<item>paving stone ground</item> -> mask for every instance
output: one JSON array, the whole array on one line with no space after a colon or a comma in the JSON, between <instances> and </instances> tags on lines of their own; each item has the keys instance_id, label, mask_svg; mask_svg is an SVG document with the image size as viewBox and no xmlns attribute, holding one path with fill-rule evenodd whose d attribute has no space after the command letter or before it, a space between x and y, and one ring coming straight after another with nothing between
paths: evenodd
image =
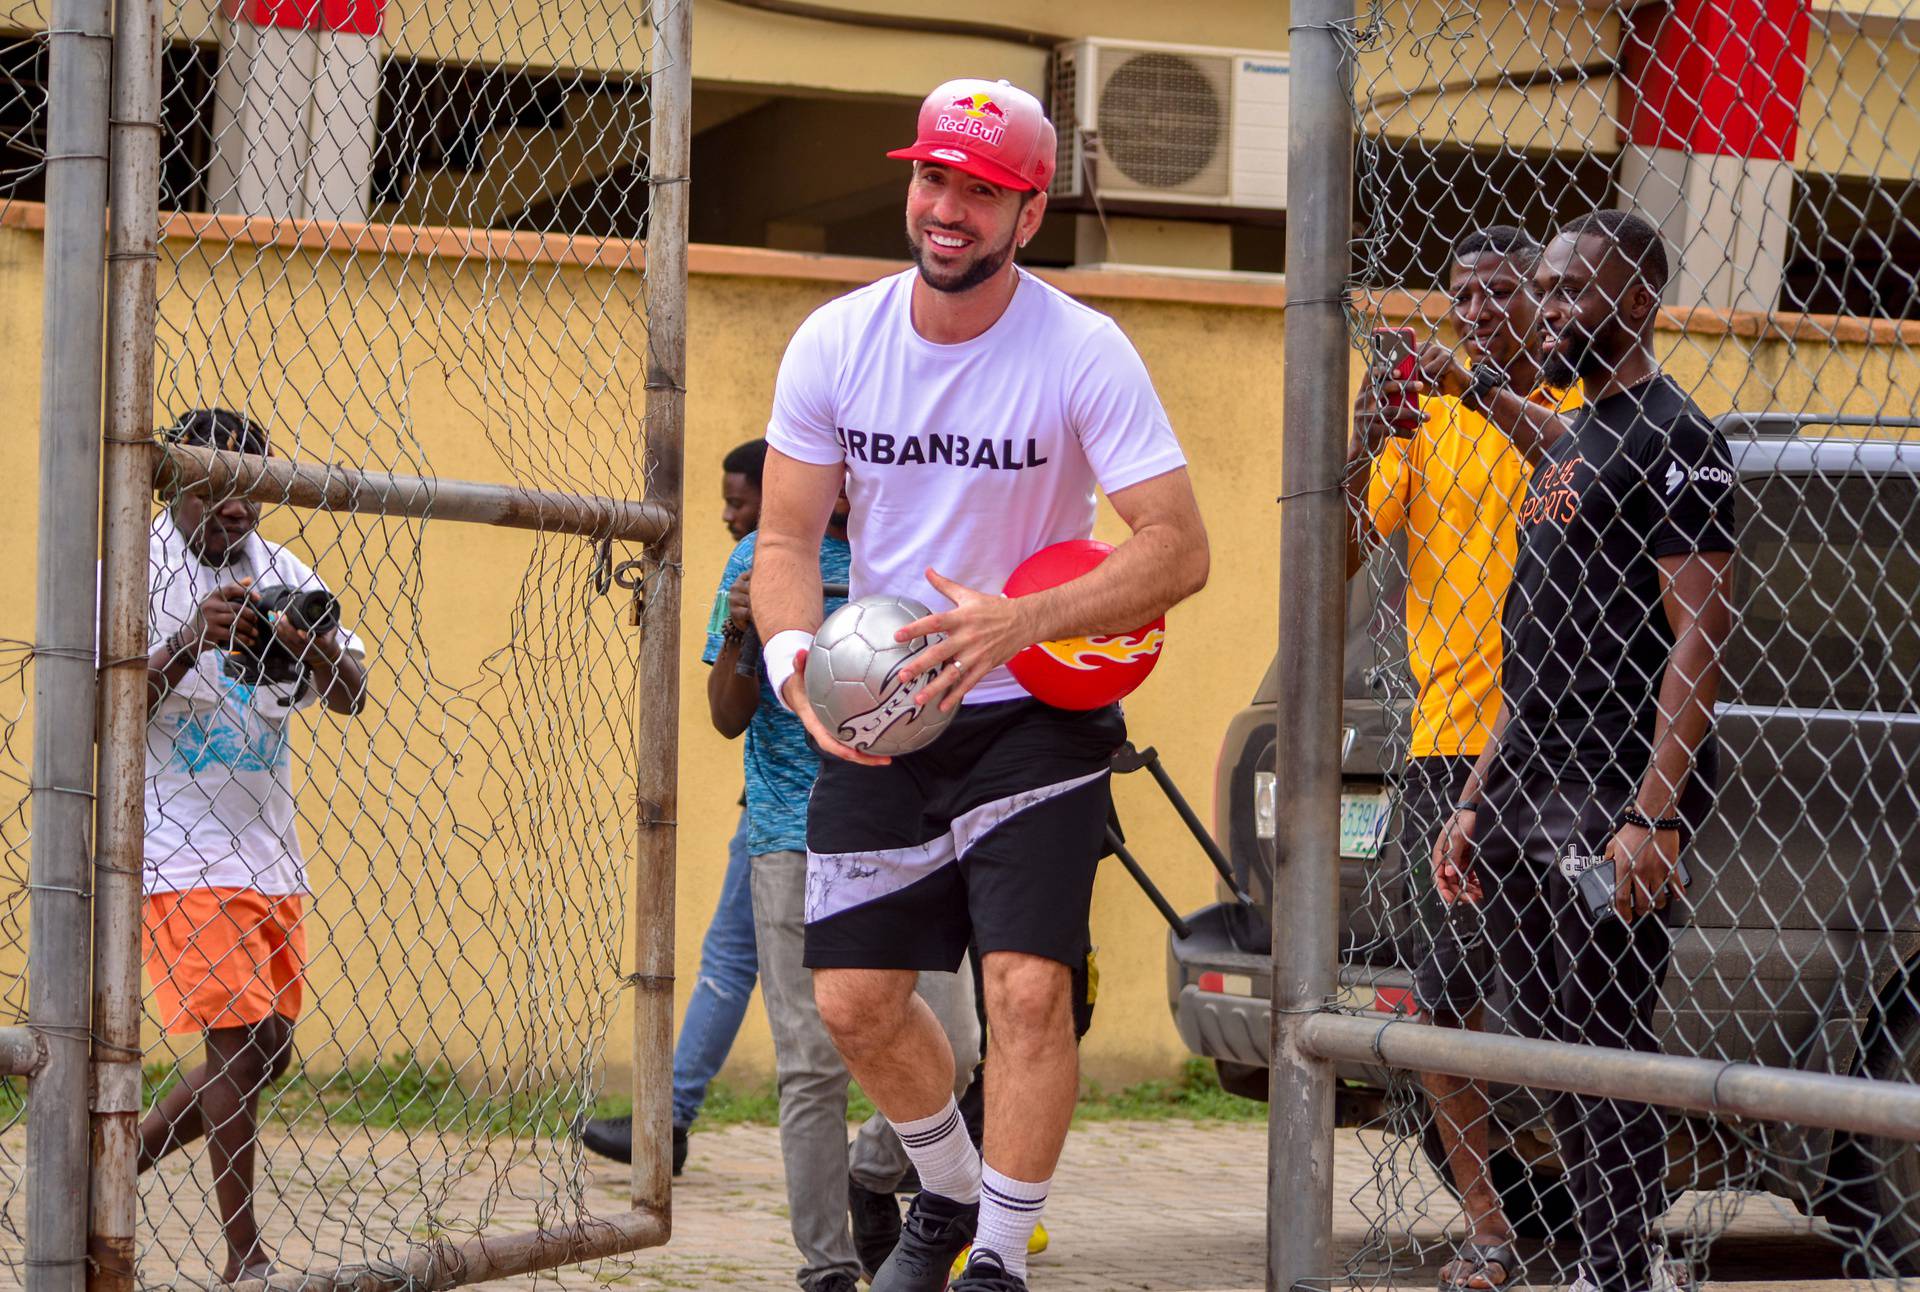
<instances>
[{"instance_id":1,"label":"paving stone ground","mask_svg":"<svg viewBox=\"0 0 1920 1292\"><path fill-rule=\"evenodd\" d=\"M1076 1128L1055 1183L1048 1218L1054 1244L1033 1266L1035 1292L1253 1292L1264 1280L1265 1127L1257 1125L1193 1123L1097 1123ZM393 1132L349 1132L320 1144L301 1134L271 1136L265 1146L276 1186L262 1213L269 1238L292 1264L315 1248L339 1260L366 1249L360 1238L370 1220L388 1237L427 1235L429 1197L415 1181L435 1180L442 1214L487 1218L486 1232L503 1234L537 1226L568 1187L570 1155L548 1144L517 1153L499 1144L457 1144ZM784 1289L796 1287L776 1131L766 1127L735 1127L696 1134L690 1166L675 1190L675 1238L665 1248L561 1272L494 1284L501 1289ZM1340 1262L1388 1243L1395 1251L1390 1279L1376 1262L1356 1286L1426 1291L1447 1251L1446 1234L1460 1219L1423 1166L1398 1153L1384 1178L1375 1172L1382 1141L1375 1132L1340 1131L1336 1159L1335 1249ZM1730 1195L1686 1195L1667 1220L1678 1241L1689 1228L1716 1233L1708 1255L1710 1278L1749 1292L1787 1286L1803 1292L1868 1285L1843 1283L1839 1255L1819 1226L1766 1196L1743 1198L1731 1223L1724 1219ZM182 1158L143 1185L143 1208L154 1233L142 1260L142 1283L152 1287L203 1284L211 1272L200 1248L218 1243L205 1202L206 1163ZM589 1209L606 1215L622 1208L624 1169L590 1158L583 1183ZM1529 1256L1529 1280L1542 1287L1560 1284L1551 1254ZM18 1219L22 1179L0 1164L0 1198ZM17 1286L18 1252L0 1263L0 1287ZM1395 1200L1395 1223L1370 1231L1385 1198Z\"/></svg>"}]
</instances>

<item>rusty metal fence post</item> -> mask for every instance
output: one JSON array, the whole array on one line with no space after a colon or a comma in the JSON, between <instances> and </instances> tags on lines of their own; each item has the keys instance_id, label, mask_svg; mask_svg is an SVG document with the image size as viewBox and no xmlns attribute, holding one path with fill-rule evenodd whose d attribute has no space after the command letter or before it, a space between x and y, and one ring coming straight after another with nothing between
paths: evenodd
<instances>
[{"instance_id":1,"label":"rusty metal fence post","mask_svg":"<svg viewBox=\"0 0 1920 1292\"><path fill-rule=\"evenodd\" d=\"M84 1283L87 1202L89 854L93 809L96 518L98 507L103 240L107 182L109 38L107 0L63 0L50 13L50 83L46 153L46 227L31 801L29 1021L47 1055L30 1086L26 1157L28 1177L26 1283L31 1292L76 1292Z\"/></svg>"},{"instance_id":2,"label":"rusty metal fence post","mask_svg":"<svg viewBox=\"0 0 1920 1292\"><path fill-rule=\"evenodd\" d=\"M1274 983L1271 994L1267 1289L1271 1292L1322 1285L1331 1272L1333 1165L1333 1065L1301 1044L1301 1028L1332 996L1336 982L1344 506L1341 486L1348 356L1346 317L1353 152L1351 0L1295 0L1290 11L1292 89L1288 165L1290 201L1286 250L1288 297L1285 349L1278 730L1288 733L1276 757L1277 854L1273 906Z\"/></svg>"},{"instance_id":3,"label":"rusty metal fence post","mask_svg":"<svg viewBox=\"0 0 1920 1292\"><path fill-rule=\"evenodd\" d=\"M148 582L147 537L153 492L154 450L151 434L157 289L161 137L160 0L117 0L113 49L109 250L107 260L106 408L101 536L101 642L93 910L93 1094L88 1288L93 1292L126 1292L136 1281L137 1127L142 1105L142 1007L140 954L147 706Z\"/></svg>"},{"instance_id":4,"label":"rusty metal fence post","mask_svg":"<svg viewBox=\"0 0 1920 1292\"><path fill-rule=\"evenodd\" d=\"M678 807L679 638L681 585L688 202L691 131L690 0L678 0L658 16L650 88L653 109L650 157L651 212L647 243L648 351L646 361L647 465L650 499L675 518L667 534L647 550L639 596L640 646L637 805L639 814L632 910L634 1005L632 1203L670 1221L675 858Z\"/></svg>"}]
</instances>

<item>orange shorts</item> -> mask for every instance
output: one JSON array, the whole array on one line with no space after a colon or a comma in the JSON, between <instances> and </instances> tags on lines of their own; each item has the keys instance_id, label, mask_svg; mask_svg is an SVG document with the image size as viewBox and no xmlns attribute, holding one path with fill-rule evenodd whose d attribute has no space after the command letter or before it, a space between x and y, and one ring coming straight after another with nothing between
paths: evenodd
<instances>
[{"instance_id":1,"label":"orange shorts","mask_svg":"<svg viewBox=\"0 0 1920 1292\"><path fill-rule=\"evenodd\" d=\"M268 895L251 889L205 888L148 895L145 902L144 921L147 971L154 985L154 1008L165 1032L173 1034L258 1024L274 1013L294 1020L301 1009L306 947L300 895Z\"/></svg>"}]
</instances>

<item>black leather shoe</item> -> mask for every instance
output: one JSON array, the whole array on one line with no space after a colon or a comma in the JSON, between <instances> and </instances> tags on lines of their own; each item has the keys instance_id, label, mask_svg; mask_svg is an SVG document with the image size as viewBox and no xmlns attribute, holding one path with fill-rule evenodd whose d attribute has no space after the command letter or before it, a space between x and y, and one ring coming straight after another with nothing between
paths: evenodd
<instances>
[{"instance_id":1,"label":"black leather shoe","mask_svg":"<svg viewBox=\"0 0 1920 1292\"><path fill-rule=\"evenodd\" d=\"M954 1260L972 1242L978 1218L978 1202L964 1204L924 1191L915 1196L907 1212L898 1243L871 1283L871 1292L945 1292Z\"/></svg>"},{"instance_id":2,"label":"black leather shoe","mask_svg":"<svg viewBox=\"0 0 1920 1292\"><path fill-rule=\"evenodd\" d=\"M600 1156L625 1164L630 1164L632 1155L632 1116L596 1118L576 1122L576 1132L584 1147ZM689 1134L687 1128L676 1126L672 1128L672 1173L675 1177L682 1175L689 1152Z\"/></svg>"},{"instance_id":3,"label":"black leather shoe","mask_svg":"<svg viewBox=\"0 0 1920 1292\"><path fill-rule=\"evenodd\" d=\"M878 1271L897 1245L902 1229L900 1204L893 1192L881 1193L866 1189L856 1181L849 1180L850 1217L853 1241L863 1274L870 1282L877 1277Z\"/></svg>"}]
</instances>

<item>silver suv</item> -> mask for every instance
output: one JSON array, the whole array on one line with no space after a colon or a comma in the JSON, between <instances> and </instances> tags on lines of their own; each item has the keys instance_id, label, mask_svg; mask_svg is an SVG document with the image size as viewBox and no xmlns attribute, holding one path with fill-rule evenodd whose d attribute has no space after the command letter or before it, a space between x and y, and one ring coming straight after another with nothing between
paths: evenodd
<instances>
[{"instance_id":1,"label":"silver suv","mask_svg":"<svg viewBox=\"0 0 1920 1292\"><path fill-rule=\"evenodd\" d=\"M1760 415L1722 418L1743 489L1735 629L1716 726L1724 753L1715 814L1691 853L1693 912L1676 945L1656 1028L1669 1052L1815 1070L1920 1080L1920 442L1896 441L1890 424ZM1349 600L1341 849L1342 993L1350 1009L1403 1010L1422 947L1418 909L1428 890L1426 859L1399 856L1388 788L1403 758L1411 697L1401 620L1403 551L1354 581ZM1246 903L1221 884L1222 901L1187 916L1189 936L1169 936L1169 1004L1186 1045L1217 1062L1226 1088L1265 1098L1277 676L1272 665L1250 704L1230 722L1216 767L1215 825ZM1670 1160L1676 1186L1766 1188L1864 1237L1882 1258L1920 1273L1920 1146L1816 1131L1676 1117ZM1573 1217L1541 1103L1530 1091L1496 1086L1495 1179L1521 1232L1547 1238ZM1379 1118L1390 1075L1382 1068L1342 1067L1338 1112L1344 1126ZM1506 1001L1496 983L1487 1001L1497 1027Z\"/></svg>"}]
</instances>

